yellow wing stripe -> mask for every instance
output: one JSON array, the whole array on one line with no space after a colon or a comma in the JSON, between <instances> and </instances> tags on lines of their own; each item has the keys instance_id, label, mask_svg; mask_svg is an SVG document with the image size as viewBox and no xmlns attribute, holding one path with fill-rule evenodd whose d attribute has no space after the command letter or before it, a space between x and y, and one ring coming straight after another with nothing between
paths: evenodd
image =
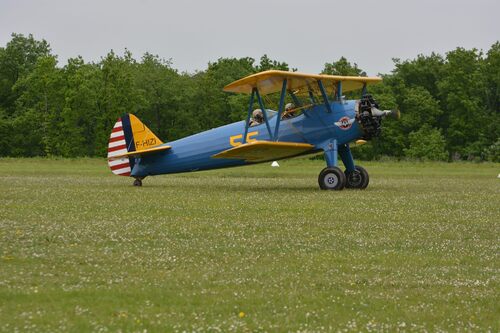
<instances>
[{"instance_id":1,"label":"yellow wing stripe","mask_svg":"<svg viewBox=\"0 0 500 333\"><path fill-rule=\"evenodd\" d=\"M308 151L313 150L314 146L306 143L284 142L258 141L243 144L221 152L212 156L212 158L241 159L251 162L261 162L295 156Z\"/></svg>"}]
</instances>

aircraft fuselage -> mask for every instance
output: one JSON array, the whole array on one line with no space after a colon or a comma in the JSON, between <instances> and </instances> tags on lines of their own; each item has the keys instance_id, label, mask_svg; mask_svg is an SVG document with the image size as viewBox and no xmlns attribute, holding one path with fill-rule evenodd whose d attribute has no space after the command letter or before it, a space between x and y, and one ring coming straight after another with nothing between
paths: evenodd
<instances>
[{"instance_id":1,"label":"aircraft fuselage","mask_svg":"<svg viewBox=\"0 0 500 333\"><path fill-rule=\"evenodd\" d=\"M212 158L213 155L243 143L243 137L245 129L245 121L241 121L209 130L177 140L165 143L165 145L171 146L170 150L158 154L146 155L136 160L130 176L139 178L154 175L195 171L229 167L245 165L255 163L237 159L220 159ZM361 138L364 133L355 119L355 100L348 101L336 101L330 103L332 112L328 112L324 104L315 105L298 116L281 120L278 135L278 141L302 143L308 143L315 146L316 150L323 149L325 144L335 139L339 146ZM248 128L247 142L255 140L272 140L265 123ZM274 114L269 120L270 129L273 134L278 116Z\"/></svg>"}]
</instances>

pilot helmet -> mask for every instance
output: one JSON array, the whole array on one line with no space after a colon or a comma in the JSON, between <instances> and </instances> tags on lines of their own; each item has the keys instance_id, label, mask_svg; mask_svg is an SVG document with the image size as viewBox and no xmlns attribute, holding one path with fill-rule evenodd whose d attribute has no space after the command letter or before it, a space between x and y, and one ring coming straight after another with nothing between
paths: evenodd
<instances>
[{"instance_id":1,"label":"pilot helmet","mask_svg":"<svg viewBox=\"0 0 500 333\"><path fill-rule=\"evenodd\" d=\"M285 107L285 111L288 111L296 107L295 106L293 103L287 103Z\"/></svg>"},{"instance_id":2,"label":"pilot helmet","mask_svg":"<svg viewBox=\"0 0 500 333\"><path fill-rule=\"evenodd\" d=\"M262 120L263 118L263 113L261 109L255 109L252 114L252 117L256 120Z\"/></svg>"}]
</instances>

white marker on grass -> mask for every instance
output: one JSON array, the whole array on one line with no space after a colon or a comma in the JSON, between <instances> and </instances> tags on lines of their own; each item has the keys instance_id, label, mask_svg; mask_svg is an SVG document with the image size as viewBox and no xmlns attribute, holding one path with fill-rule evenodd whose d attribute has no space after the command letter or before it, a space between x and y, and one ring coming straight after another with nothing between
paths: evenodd
<instances>
[{"instance_id":1,"label":"white marker on grass","mask_svg":"<svg viewBox=\"0 0 500 333\"><path fill-rule=\"evenodd\" d=\"M279 167L279 165L277 161L273 161L271 165L273 167ZM500 178L500 175L499 176Z\"/></svg>"}]
</instances>

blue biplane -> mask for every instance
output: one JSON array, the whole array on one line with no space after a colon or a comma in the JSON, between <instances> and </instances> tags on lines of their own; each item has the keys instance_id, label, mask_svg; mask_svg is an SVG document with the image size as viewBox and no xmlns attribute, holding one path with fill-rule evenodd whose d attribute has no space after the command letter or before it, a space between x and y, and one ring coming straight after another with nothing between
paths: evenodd
<instances>
[{"instance_id":1,"label":"blue biplane","mask_svg":"<svg viewBox=\"0 0 500 333\"><path fill-rule=\"evenodd\" d=\"M251 75L227 85L223 90L227 92L250 94L246 120L219 127L177 140L164 143L134 115L126 114L119 118L112 131L108 148L108 164L115 175L134 177L134 186L141 186L143 179L147 176L231 167L277 160L301 155L324 152L327 167L320 172L318 179L320 189L328 190L341 190L345 187L359 189L367 188L369 177L367 171L354 163L349 144L353 142L361 144L374 137L380 135L382 119L387 116L399 117L399 111L380 111L375 101L367 92L367 86L382 81L377 77L357 77L307 74L272 70ZM357 100L345 100L343 93L361 89L361 98ZM265 105L274 94L278 111L267 109ZM342 171L338 166L339 155L346 169ZM259 108L254 110L255 103Z\"/></svg>"}]
</instances>

